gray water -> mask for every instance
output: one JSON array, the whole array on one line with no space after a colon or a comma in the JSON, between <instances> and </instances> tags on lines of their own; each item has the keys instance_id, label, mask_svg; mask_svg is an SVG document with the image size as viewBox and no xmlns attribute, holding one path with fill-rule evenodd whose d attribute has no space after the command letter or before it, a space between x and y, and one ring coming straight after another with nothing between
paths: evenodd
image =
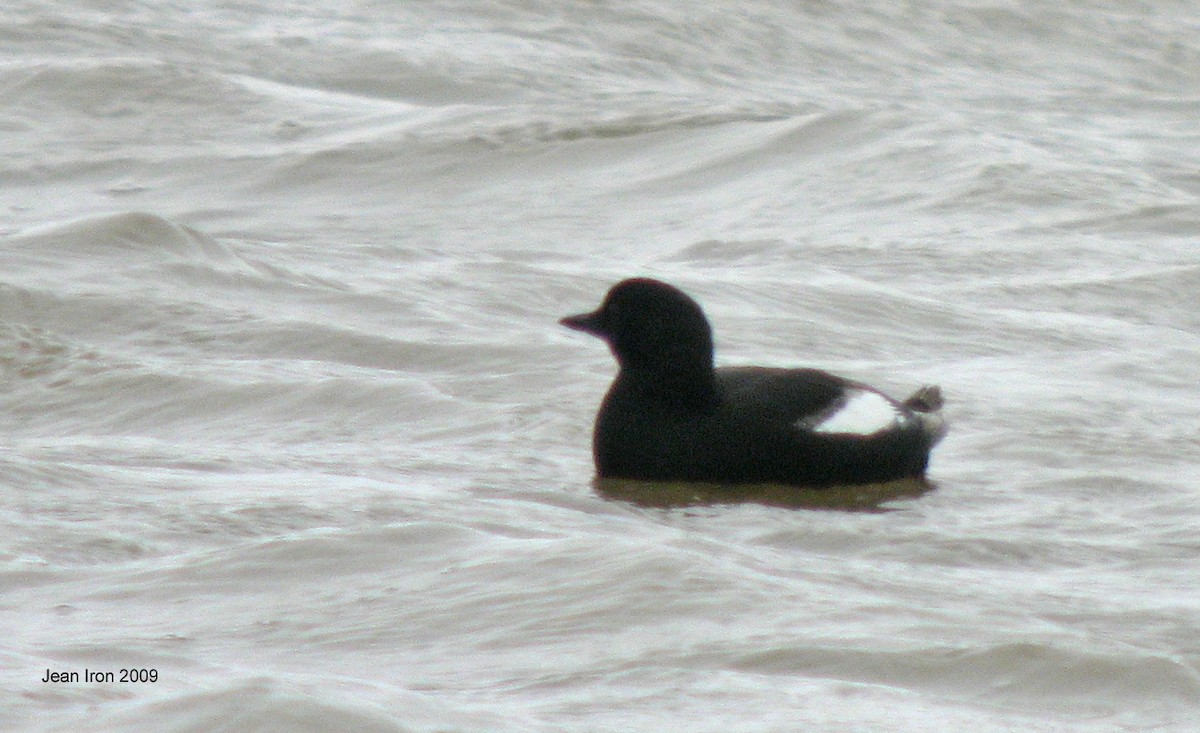
<instances>
[{"instance_id":1,"label":"gray water","mask_svg":"<svg viewBox=\"0 0 1200 733\"><path fill-rule=\"evenodd\" d=\"M1200 6L1196 2L731 2L158 2L8 2L0 16L0 632L0 728L16 731L1143 731L1195 731L1200 709ZM616 279L654 275L683 287L708 309L721 363L823 367L902 395L925 382L943 385L952 432L933 454L929 491L833 498L799 494L709 504L678 488L592 485L590 422L615 368L604 346L555 325L559 316L592 308ZM120 669L155 670L153 683L82 679ZM47 670L81 680L43 683Z\"/></svg>"}]
</instances>

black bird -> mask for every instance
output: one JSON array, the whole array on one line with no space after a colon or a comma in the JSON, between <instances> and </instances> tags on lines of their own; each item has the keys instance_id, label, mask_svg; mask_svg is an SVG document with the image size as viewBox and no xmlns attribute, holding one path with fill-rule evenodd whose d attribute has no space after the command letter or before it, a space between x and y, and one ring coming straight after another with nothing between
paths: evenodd
<instances>
[{"instance_id":1,"label":"black bird","mask_svg":"<svg viewBox=\"0 0 1200 733\"><path fill-rule=\"evenodd\" d=\"M698 303L670 284L638 277L615 284L596 311L562 318L561 325L597 336L608 343L620 369L602 403L595 424L593 446L596 469L601 478L707 482L727 484L770 483L809 486L851 485L923 477L931 450L946 431L939 388L926 386L901 403L871 387L816 369L788 369L757 367L714 367L711 328Z\"/></svg>"}]
</instances>

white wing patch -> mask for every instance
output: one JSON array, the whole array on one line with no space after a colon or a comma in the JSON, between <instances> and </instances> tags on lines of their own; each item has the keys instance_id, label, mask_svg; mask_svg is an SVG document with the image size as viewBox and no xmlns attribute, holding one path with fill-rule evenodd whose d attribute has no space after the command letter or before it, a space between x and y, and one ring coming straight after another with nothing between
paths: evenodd
<instances>
[{"instance_id":1,"label":"white wing patch","mask_svg":"<svg viewBox=\"0 0 1200 733\"><path fill-rule=\"evenodd\" d=\"M902 414L894 403L882 395L873 391L860 389L847 390L843 400L831 410L815 418L811 416L796 423L797 427L823 433L871 435L892 427L902 419Z\"/></svg>"}]
</instances>

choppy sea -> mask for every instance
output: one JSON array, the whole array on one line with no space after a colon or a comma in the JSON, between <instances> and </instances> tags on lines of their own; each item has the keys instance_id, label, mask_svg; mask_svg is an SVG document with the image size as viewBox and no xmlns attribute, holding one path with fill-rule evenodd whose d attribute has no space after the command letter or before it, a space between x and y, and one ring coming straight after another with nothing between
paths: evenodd
<instances>
[{"instance_id":1,"label":"choppy sea","mask_svg":"<svg viewBox=\"0 0 1200 733\"><path fill-rule=\"evenodd\" d=\"M1189 0L623 1L17 0L0 7L0 727L6 731L327 731L541 733L568 731L923 732L1197 731L1200 719L1200 3ZM615 494L592 482L590 423L615 367L604 346L558 327L559 316L593 308L613 281L632 275L660 277L692 293L714 321L719 363L822 367L903 394L927 382L943 386L952 432L933 454L928 491L856 501L693 501L636 484Z\"/></svg>"}]
</instances>

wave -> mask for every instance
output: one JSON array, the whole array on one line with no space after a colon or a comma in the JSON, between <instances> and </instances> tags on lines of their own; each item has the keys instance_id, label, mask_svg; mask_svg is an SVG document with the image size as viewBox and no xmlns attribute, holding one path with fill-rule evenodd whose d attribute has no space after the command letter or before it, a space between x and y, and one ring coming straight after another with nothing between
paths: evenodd
<instances>
[{"instance_id":1,"label":"wave","mask_svg":"<svg viewBox=\"0 0 1200 733\"><path fill-rule=\"evenodd\" d=\"M1171 655L1147 650L1124 649L1107 653L1088 648L1033 642L1013 642L982 648L928 647L899 652L858 651L851 648L785 647L747 654L735 653L731 661L735 668L758 673L815 676L942 693L952 692L988 705L1044 706L1053 709L1083 709L1094 715L1114 715L1134 709L1155 709L1158 705L1189 709L1200 696L1200 672Z\"/></svg>"},{"instance_id":2,"label":"wave","mask_svg":"<svg viewBox=\"0 0 1200 733\"><path fill-rule=\"evenodd\" d=\"M214 239L191 228L154 214L139 212L123 212L40 226L27 230L0 242L0 251L9 262L24 260L35 265L72 265L79 259L85 259L82 267L91 269L100 258L130 262L129 257L167 257L189 259L230 260L230 251Z\"/></svg>"},{"instance_id":3,"label":"wave","mask_svg":"<svg viewBox=\"0 0 1200 733\"><path fill-rule=\"evenodd\" d=\"M424 728L430 719L465 718L441 709L426 696L408 692L397 694L405 701L403 718L390 713L381 705L365 702L363 692L354 688L366 685L327 679L290 682L260 676L216 686L206 692L180 692L158 696L153 701L125 706L98 718L92 712L87 715L88 724L112 731L141 731L149 728L166 733L187 733L203 730L236 730L251 733L286 730L298 733L354 730L369 733L405 733ZM164 676L171 672L165 669L155 671Z\"/></svg>"}]
</instances>

